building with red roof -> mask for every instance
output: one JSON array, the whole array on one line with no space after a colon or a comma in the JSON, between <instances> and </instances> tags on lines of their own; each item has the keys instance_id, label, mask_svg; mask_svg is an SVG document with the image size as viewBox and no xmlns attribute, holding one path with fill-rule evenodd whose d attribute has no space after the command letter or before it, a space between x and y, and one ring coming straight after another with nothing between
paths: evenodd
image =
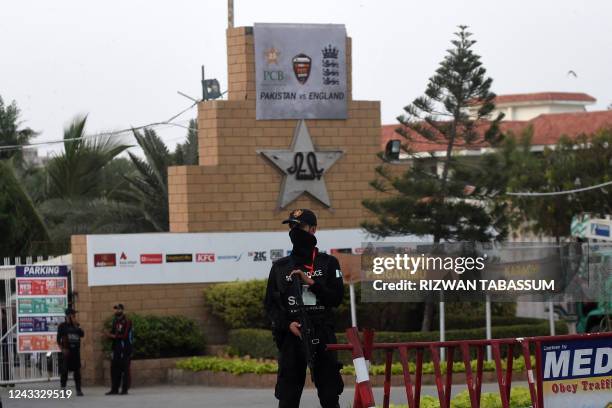
<instances>
[{"instance_id":1,"label":"building with red roof","mask_svg":"<svg viewBox=\"0 0 612 408\"><path fill-rule=\"evenodd\" d=\"M544 147L556 144L560 137L564 135L571 137L583 134L592 134L603 128L612 127L612 110L588 112L585 105L596 103L596 99L587 94L579 93L544 92L539 93L504 95L497 96L495 100L496 106L494 113L502 112L506 115L500 126L502 132L518 134L530 127L533 131L532 143L534 150L540 150ZM436 155L445 153L446 145L431 142L412 132L413 142L409 144L413 152L429 156L432 154ZM394 139L401 140L403 144L406 140L395 131L400 124L382 125L381 142L382 151L389 141ZM482 140L467 146L457 145L454 150L455 154L478 155L489 146ZM475 111L477 105L469 109Z\"/></svg>"}]
</instances>

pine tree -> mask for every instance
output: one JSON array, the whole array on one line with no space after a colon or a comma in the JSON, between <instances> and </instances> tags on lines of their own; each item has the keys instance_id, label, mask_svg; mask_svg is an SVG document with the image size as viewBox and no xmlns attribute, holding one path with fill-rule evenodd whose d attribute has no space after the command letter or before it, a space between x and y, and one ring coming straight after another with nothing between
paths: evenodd
<instances>
[{"instance_id":1,"label":"pine tree","mask_svg":"<svg viewBox=\"0 0 612 408\"><path fill-rule=\"evenodd\" d=\"M495 94L490 91L492 79L487 76L479 56L472 50L475 42L465 26L460 26L450 49L433 76L429 80L424 95L415 99L412 103L404 108L405 114L399 117L400 127L395 131L405 139L402 148L412 159L412 165L402 176L396 176L385 163L377 168L378 177L370 184L378 191L382 193L382 197L364 201L363 205L376 215L376 221L363 223L364 229L377 236L391 236L406 235L431 236L436 244L442 241L486 241L504 238L507 233L503 213L491 198L500 192L492 182L475 185L469 160L453 156L453 150L484 142L489 145L495 145L502 141L498 126L503 114L489 120L494 107ZM410 146L415 141L430 143L444 152L443 156L432 154L426 158L416 156ZM427 303L422 327L429 331L433 315L433 304Z\"/></svg>"}]
</instances>

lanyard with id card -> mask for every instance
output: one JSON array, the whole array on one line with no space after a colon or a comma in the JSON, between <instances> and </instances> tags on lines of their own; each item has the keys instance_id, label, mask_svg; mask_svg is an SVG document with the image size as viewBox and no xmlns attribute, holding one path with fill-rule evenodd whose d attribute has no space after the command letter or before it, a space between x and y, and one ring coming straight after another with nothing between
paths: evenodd
<instances>
[{"instance_id":1,"label":"lanyard with id card","mask_svg":"<svg viewBox=\"0 0 612 408\"><path fill-rule=\"evenodd\" d=\"M309 285L304 284L302 287L302 300L304 306L315 306L317 301L315 294L310 291ZM316 247L312 253L311 264L303 266L309 271L311 275L314 269L314 262L316 255Z\"/></svg>"}]
</instances>

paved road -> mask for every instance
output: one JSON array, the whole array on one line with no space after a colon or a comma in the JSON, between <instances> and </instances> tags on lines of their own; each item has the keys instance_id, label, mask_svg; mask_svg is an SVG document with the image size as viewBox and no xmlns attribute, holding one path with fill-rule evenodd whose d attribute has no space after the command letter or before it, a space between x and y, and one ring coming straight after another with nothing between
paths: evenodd
<instances>
[{"instance_id":1,"label":"paved road","mask_svg":"<svg viewBox=\"0 0 612 408\"><path fill-rule=\"evenodd\" d=\"M30 408L43 407L48 408L65 407L110 408L215 408L223 407L240 408L272 408L277 405L272 390L260 389L248 389L220 388L197 386L165 386L134 388L128 396L104 396L107 389L99 387L89 387L84 389L85 397L73 397L67 400L17 400L8 398L8 389L2 389L2 400L4 408ZM316 391L308 388L303 395L301 406L305 408L319 408ZM405 396L403 388L393 387L390 401L398 403L405 403ZM351 407L352 402L353 388L347 388L341 398L341 408ZM47 383L19 385L14 389L53 389L52 385ZM423 386L423 395L436 395L435 386ZM482 387L484 392L496 391L497 384L486 384ZM375 392L377 403L382 404L382 388L376 388ZM455 386L455 392L460 392L465 387Z\"/></svg>"}]
</instances>

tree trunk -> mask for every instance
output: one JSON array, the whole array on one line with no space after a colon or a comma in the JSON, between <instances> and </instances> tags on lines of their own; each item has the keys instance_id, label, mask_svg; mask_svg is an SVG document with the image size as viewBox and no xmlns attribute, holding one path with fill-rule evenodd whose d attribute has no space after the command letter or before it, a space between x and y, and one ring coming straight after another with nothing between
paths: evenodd
<instances>
[{"instance_id":1,"label":"tree trunk","mask_svg":"<svg viewBox=\"0 0 612 408\"><path fill-rule=\"evenodd\" d=\"M422 322L421 331L422 332L427 332L431 331L433 323L434 311L434 305L433 301L429 300L425 302L425 304L424 313Z\"/></svg>"},{"instance_id":2,"label":"tree trunk","mask_svg":"<svg viewBox=\"0 0 612 408\"><path fill-rule=\"evenodd\" d=\"M421 332L428 332L432 330L435 306L433 299L429 298L425 303L423 318L421 328ZM436 245L440 242L440 238L438 234L435 234L433 240Z\"/></svg>"}]
</instances>

